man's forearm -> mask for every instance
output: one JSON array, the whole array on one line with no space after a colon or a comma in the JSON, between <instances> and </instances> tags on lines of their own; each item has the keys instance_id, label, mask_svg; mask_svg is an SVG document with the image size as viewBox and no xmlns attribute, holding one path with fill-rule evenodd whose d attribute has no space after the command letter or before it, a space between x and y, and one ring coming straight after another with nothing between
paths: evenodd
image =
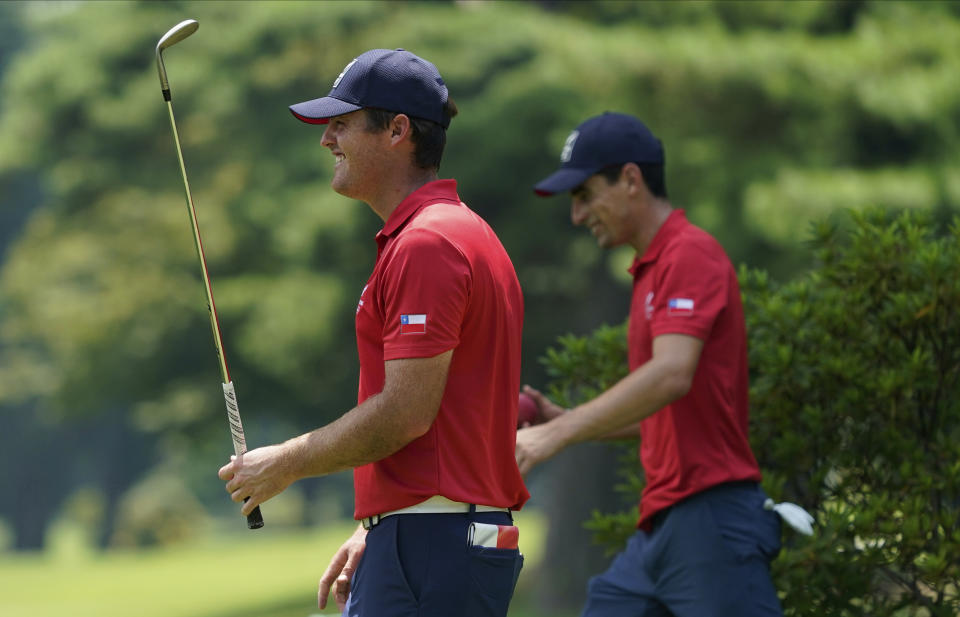
<instances>
[{"instance_id":1,"label":"man's forearm","mask_svg":"<svg viewBox=\"0 0 960 617\"><path fill-rule=\"evenodd\" d=\"M384 458L398 451L419 435L412 435L408 428L391 421L398 414L391 414L389 401L385 399L384 392L367 398L363 403L329 424L289 440L283 444L289 456L289 464L297 478L320 476L358 467Z\"/></svg>"},{"instance_id":2,"label":"man's forearm","mask_svg":"<svg viewBox=\"0 0 960 617\"><path fill-rule=\"evenodd\" d=\"M640 422L635 422L628 425L610 432L599 438L604 441L638 440L640 436Z\"/></svg>"},{"instance_id":3,"label":"man's forearm","mask_svg":"<svg viewBox=\"0 0 960 617\"><path fill-rule=\"evenodd\" d=\"M447 373L453 350L432 357L389 361L385 363L385 383L382 391L369 397L360 404L330 424L290 440L283 444L292 471L297 478L324 475L356 467L383 459L393 454L428 431L437 415L446 383Z\"/></svg>"},{"instance_id":4,"label":"man's forearm","mask_svg":"<svg viewBox=\"0 0 960 617\"><path fill-rule=\"evenodd\" d=\"M683 395L686 391L673 377L673 368L668 364L652 361L628 375L616 384L595 398L575 408L556 420L563 424L559 433L566 445L587 441L628 437L627 431L632 429L642 420Z\"/></svg>"}]
</instances>

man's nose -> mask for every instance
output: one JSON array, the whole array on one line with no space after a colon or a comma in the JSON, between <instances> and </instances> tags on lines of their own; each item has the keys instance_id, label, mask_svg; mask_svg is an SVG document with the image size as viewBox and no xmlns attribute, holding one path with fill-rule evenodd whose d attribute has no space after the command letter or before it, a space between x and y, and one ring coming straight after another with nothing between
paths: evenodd
<instances>
[{"instance_id":1,"label":"man's nose","mask_svg":"<svg viewBox=\"0 0 960 617\"><path fill-rule=\"evenodd\" d=\"M588 209L582 200L574 197L571 204L571 220L574 225L581 225L585 220Z\"/></svg>"},{"instance_id":2,"label":"man's nose","mask_svg":"<svg viewBox=\"0 0 960 617\"><path fill-rule=\"evenodd\" d=\"M321 138L321 145L324 147L328 147L332 146L335 142L332 136L331 126L332 125L328 124L325 129Z\"/></svg>"}]
</instances>

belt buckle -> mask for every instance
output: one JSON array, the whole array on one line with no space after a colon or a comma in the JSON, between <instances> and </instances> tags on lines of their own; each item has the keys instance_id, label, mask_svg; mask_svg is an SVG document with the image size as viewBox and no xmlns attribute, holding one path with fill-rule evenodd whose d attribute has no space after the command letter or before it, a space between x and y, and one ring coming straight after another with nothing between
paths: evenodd
<instances>
[{"instance_id":1,"label":"belt buckle","mask_svg":"<svg viewBox=\"0 0 960 617\"><path fill-rule=\"evenodd\" d=\"M380 523L381 517L379 514L364 518L361 522L364 529L368 530L368 531Z\"/></svg>"}]
</instances>

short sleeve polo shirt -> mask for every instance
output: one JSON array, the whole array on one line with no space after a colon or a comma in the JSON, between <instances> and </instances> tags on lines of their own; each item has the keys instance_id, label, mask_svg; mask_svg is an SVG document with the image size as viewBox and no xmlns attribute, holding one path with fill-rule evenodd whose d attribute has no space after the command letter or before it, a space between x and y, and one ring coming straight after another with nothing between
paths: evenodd
<instances>
[{"instance_id":1,"label":"short sleeve polo shirt","mask_svg":"<svg viewBox=\"0 0 960 617\"><path fill-rule=\"evenodd\" d=\"M689 393L641 421L640 459L647 479L641 499L638 527L648 528L655 513L686 497L727 481L760 480L760 472L748 441L748 371L745 324L736 272L719 243L710 235L688 222L682 210L674 210L658 231L646 252L635 260L630 270L634 278L628 333L629 366L632 371L651 359L654 338L668 334L682 334L697 337L704 345Z\"/></svg>"},{"instance_id":2,"label":"short sleeve polo shirt","mask_svg":"<svg viewBox=\"0 0 960 617\"><path fill-rule=\"evenodd\" d=\"M523 299L513 265L492 229L460 200L453 180L438 180L421 187L399 204L377 235L378 255L373 272L362 291L355 318L360 367L359 402L382 391L385 377L384 362L399 359L431 357L453 349L447 384L437 417L428 432L389 457L354 469L356 519L411 506L437 494L461 502L519 509L529 497L514 459L523 311Z\"/></svg>"}]
</instances>

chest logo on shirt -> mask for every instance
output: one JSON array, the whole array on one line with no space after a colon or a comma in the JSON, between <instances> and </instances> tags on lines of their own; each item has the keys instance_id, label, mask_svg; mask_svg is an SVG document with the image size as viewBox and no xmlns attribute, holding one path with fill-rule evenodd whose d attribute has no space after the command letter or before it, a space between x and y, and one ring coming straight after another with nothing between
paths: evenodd
<instances>
[{"instance_id":1,"label":"chest logo on shirt","mask_svg":"<svg viewBox=\"0 0 960 617\"><path fill-rule=\"evenodd\" d=\"M645 300L645 316L648 321L652 319L654 308L653 304L654 292L651 291L647 293Z\"/></svg>"},{"instance_id":2,"label":"chest logo on shirt","mask_svg":"<svg viewBox=\"0 0 960 617\"><path fill-rule=\"evenodd\" d=\"M400 334L425 334L426 320L426 314L401 314Z\"/></svg>"},{"instance_id":3,"label":"chest logo on shirt","mask_svg":"<svg viewBox=\"0 0 960 617\"><path fill-rule=\"evenodd\" d=\"M694 312L694 300L686 298L671 298L668 303L668 314L672 316L691 316Z\"/></svg>"},{"instance_id":4,"label":"chest logo on shirt","mask_svg":"<svg viewBox=\"0 0 960 617\"><path fill-rule=\"evenodd\" d=\"M365 302L364 295L367 291L368 285L365 285L361 292L356 311L358 315Z\"/></svg>"}]
</instances>

